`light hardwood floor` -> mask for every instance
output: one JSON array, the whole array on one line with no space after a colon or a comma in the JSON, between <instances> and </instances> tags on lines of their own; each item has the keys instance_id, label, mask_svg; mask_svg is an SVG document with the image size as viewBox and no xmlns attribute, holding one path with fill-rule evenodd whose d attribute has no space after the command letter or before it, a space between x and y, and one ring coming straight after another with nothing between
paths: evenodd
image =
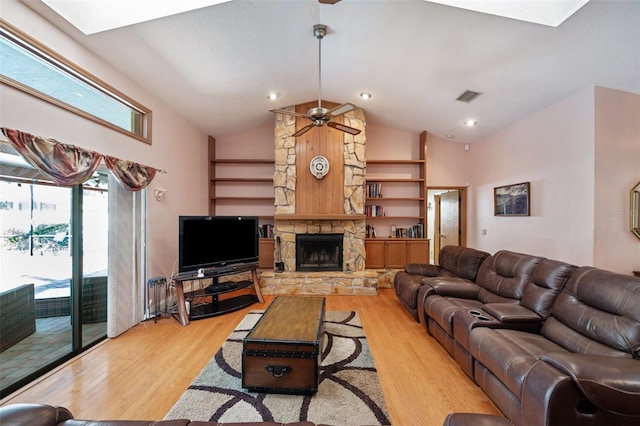
<instances>
[{"instance_id":1,"label":"light hardwood floor","mask_svg":"<svg viewBox=\"0 0 640 426\"><path fill-rule=\"evenodd\" d=\"M149 321L140 324L118 337L105 341L46 376L5 398L0 403L36 402L63 406L71 410L76 418L109 420L132 419L161 420L221 345L245 314L252 309L265 309L274 298L266 295L264 304L259 304L222 316L193 321L187 326L181 326L174 318L162 318L156 323ZM441 425L449 412L499 413L496 408L480 388L469 379L440 345L401 307L392 289L380 289L378 296L330 296L326 298L326 310L354 310L359 313L378 371L392 423L396 425Z\"/></svg>"}]
</instances>

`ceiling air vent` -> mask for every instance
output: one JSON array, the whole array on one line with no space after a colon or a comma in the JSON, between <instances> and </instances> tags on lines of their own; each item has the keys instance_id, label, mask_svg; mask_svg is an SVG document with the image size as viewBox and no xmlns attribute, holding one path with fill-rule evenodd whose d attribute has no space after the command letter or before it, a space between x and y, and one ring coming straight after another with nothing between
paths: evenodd
<instances>
[{"instance_id":1,"label":"ceiling air vent","mask_svg":"<svg viewBox=\"0 0 640 426\"><path fill-rule=\"evenodd\" d=\"M483 93L479 92L478 92L467 90L459 96L456 100L462 102L469 103L475 99Z\"/></svg>"}]
</instances>

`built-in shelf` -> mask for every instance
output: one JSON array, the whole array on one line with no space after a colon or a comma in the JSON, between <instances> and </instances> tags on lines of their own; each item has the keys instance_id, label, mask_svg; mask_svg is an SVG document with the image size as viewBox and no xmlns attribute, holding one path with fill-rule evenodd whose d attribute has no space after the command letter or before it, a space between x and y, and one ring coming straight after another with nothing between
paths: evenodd
<instances>
[{"instance_id":1,"label":"built-in shelf","mask_svg":"<svg viewBox=\"0 0 640 426\"><path fill-rule=\"evenodd\" d=\"M226 164L275 164L275 160L271 159L232 159L216 158L211 160L213 163Z\"/></svg>"},{"instance_id":2,"label":"built-in shelf","mask_svg":"<svg viewBox=\"0 0 640 426\"><path fill-rule=\"evenodd\" d=\"M224 196L220 197L218 196L214 196L209 198L212 200L224 201L228 200L249 201L273 201L276 199L273 197L253 197L249 198L245 197L234 197Z\"/></svg>"},{"instance_id":3,"label":"built-in shelf","mask_svg":"<svg viewBox=\"0 0 640 426\"><path fill-rule=\"evenodd\" d=\"M366 216L366 220L373 219L384 219L395 220L408 219L421 220L423 216Z\"/></svg>"},{"instance_id":4,"label":"built-in shelf","mask_svg":"<svg viewBox=\"0 0 640 426\"><path fill-rule=\"evenodd\" d=\"M381 215L366 216L367 236L365 242L367 254L366 261L367 267L376 268L399 268L409 259L420 259L424 260L428 258L428 240L424 238L426 230L426 145L427 135L424 131L419 138L419 147L417 151L419 158L396 159L367 159L367 173L365 178L367 211ZM423 236L423 238L405 237L405 229L407 235Z\"/></svg>"},{"instance_id":5,"label":"built-in shelf","mask_svg":"<svg viewBox=\"0 0 640 426\"><path fill-rule=\"evenodd\" d=\"M421 178L395 178L377 177L379 178L373 177L367 177L365 181L369 183L382 182L393 182L406 183L417 182L415 183L425 182L425 179Z\"/></svg>"},{"instance_id":6,"label":"built-in shelf","mask_svg":"<svg viewBox=\"0 0 640 426\"><path fill-rule=\"evenodd\" d=\"M272 224L275 198L273 187L273 176L275 169L275 160L271 158L217 158L216 153L215 139L209 136L209 215L251 215L259 217L260 224Z\"/></svg>"},{"instance_id":7,"label":"built-in shelf","mask_svg":"<svg viewBox=\"0 0 640 426\"><path fill-rule=\"evenodd\" d=\"M358 214L295 214L275 214L273 219L284 220L362 220L367 219L367 216Z\"/></svg>"},{"instance_id":8,"label":"built-in shelf","mask_svg":"<svg viewBox=\"0 0 640 426\"><path fill-rule=\"evenodd\" d=\"M370 201L377 201L375 200L384 201L423 201L426 199L423 197L369 197L365 200Z\"/></svg>"},{"instance_id":9,"label":"built-in shelf","mask_svg":"<svg viewBox=\"0 0 640 426\"><path fill-rule=\"evenodd\" d=\"M273 178L256 178L236 177L225 177L221 178L211 178L210 180L213 182L273 182Z\"/></svg>"},{"instance_id":10,"label":"built-in shelf","mask_svg":"<svg viewBox=\"0 0 640 426\"><path fill-rule=\"evenodd\" d=\"M423 163L424 161L420 159L379 159L380 160L372 159L367 159L367 164L390 164L388 165L397 164L401 165L404 164L414 164L419 165Z\"/></svg>"}]
</instances>

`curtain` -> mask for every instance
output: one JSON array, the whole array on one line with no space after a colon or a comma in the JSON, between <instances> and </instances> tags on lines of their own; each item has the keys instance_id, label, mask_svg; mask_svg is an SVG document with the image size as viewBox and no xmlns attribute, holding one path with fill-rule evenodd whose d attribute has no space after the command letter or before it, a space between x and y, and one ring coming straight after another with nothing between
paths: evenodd
<instances>
[{"instance_id":1,"label":"curtain","mask_svg":"<svg viewBox=\"0 0 640 426\"><path fill-rule=\"evenodd\" d=\"M2 128L2 132L14 147L24 158L44 175L58 184L65 186L71 186L82 183L89 179L98 167L102 158L101 154L71 145L61 143L53 139L49 139L10 129Z\"/></svg>"},{"instance_id":2,"label":"curtain","mask_svg":"<svg viewBox=\"0 0 640 426\"><path fill-rule=\"evenodd\" d=\"M1 127L0 129L15 149L31 164L48 178L60 185L71 186L82 183L90 178L98 167L103 157L108 169L116 178L118 183L131 191L138 191L146 187L155 177L157 169L137 163L112 157L71 145L59 142L54 139L35 136L25 132Z\"/></svg>"},{"instance_id":3,"label":"curtain","mask_svg":"<svg viewBox=\"0 0 640 426\"><path fill-rule=\"evenodd\" d=\"M122 160L109 156L105 156L105 163L112 174L117 178L118 182L127 188L132 191L138 191L146 187L153 179L156 173L156 169L126 160Z\"/></svg>"},{"instance_id":4,"label":"curtain","mask_svg":"<svg viewBox=\"0 0 640 426\"><path fill-rule=\"evenodd\" d=\"M122 186L116 184L116 178L109 174L109 226L108 249L109 255L108 278L107 335L110 339L117 336L144 320L144 289L143 236L144 213L142 193L138 191L134 192L127 190Z\"/></svg>"}]
</instances>

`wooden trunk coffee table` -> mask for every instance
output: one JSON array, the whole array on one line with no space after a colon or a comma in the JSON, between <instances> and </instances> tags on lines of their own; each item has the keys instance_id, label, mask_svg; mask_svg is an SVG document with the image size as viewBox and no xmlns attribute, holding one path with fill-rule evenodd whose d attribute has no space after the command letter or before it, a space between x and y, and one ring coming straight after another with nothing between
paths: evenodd
<instances>
[{"instance_id":1,"label":"wooden trunk coffee table","mask_svg":"<svg viewBox=\"0 0 640 426\"><path fill-rule=\"evenodd\" d=\"M321 361L324 324L325 297L315 297L279 296L275 299L249 333L243 340L242 367L242 387L254 392L301 394L311 394L318 391L319 365Z\"/></svg>"}]
</instances>

